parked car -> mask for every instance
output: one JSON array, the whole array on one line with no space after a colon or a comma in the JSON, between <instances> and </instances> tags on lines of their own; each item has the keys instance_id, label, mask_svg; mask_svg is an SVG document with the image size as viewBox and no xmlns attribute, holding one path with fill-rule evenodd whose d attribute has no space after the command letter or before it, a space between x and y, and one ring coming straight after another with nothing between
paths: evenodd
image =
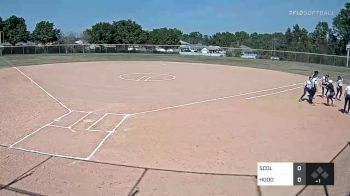
<instances>
[{"instance_id":1,"label":"parked car","mask_svg":"<svg viewBox=\"0 0 350 196\"><path fill-rule=\"evenodd\" d=\"M257 58L257 54L256 54L252 52L242 52L240 57L243 58L252 59L256 59Z\"/></svg>"},{"instance_id":2,"label":"parked car","mask_svg":"<svg viewBox=\"0 0 350 196\"><path fill-rule=\"evenodd\" d=\"M175 51L172 49L167 49L166 52L167 52L171 53Z\"/></svg>"},{"instance_id":3,"label":"parked car","mask_svg":"<svg viewBox=\"0 0 350 196\"><path fill-rule=\"evenodd\" d=\"M165 52L167 51L163 48L157 47L154 49L158 52Z\"/></svg>"},{"instance_id":4,"label":"parked car","mask_svg":"<svg viewBox=\"0 0 350 196\"><path fill-rule=\"evenodd\" d=\"M280 58L275 56L271 56L270 59L273 60L280 60Z\"/></svg>"}]
</instances>

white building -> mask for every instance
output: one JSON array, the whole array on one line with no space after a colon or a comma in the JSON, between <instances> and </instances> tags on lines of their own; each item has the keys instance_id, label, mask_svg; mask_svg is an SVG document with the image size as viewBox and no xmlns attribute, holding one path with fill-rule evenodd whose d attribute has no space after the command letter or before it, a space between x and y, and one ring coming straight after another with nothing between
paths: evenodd
<instances>
[{"instance_id":1,"label":"white building","mask_svg":"<svg viewBox=\"0 0 350 196\"><path fill-rule=\"evenodd\" d=\"M200 44L192 44L182 41L180 41L180 50L179 54L182 55L205 56L218 56L216 57L222 56L226 56L226 53L218 46L207 46Z\"/></svg>"},{"instance_id":2,"label":"white building","mask_svg":"<svg viewBox=\"0 0 350 196\"><path fill-rule=\"evenodd\" d=\"M242 58L255 59L257 58L257 54L249 47L244 45L241 45L240 47L242 50L240 57Z\"/></svg>"}]
</instances>

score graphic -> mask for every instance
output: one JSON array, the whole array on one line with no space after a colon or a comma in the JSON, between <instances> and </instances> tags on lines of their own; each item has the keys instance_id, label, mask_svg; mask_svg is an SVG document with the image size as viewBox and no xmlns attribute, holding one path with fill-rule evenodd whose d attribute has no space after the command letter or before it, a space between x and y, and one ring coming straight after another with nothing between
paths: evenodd
<instances>
[{"instance_id":1,"label":"score graphic","mask_svg":"<svg viewBox=\"0 0 350 196\"><path fill-rule=\"evenodd\" d=\"M305 185L334 185L334 163L304 163L282 162L259 162L257 165L258 174L257 177L257 182L259 186L282 186Z\"/></svg>"},{"instance_id":2,"label":"score graphic","mask_svg":"<svg viewBox=\"0 0 350 196\"><path fill-rule=\"evenodd\" d=\"M306 165L306 184L309 185L334 185L334 164L332 163L309 163L307 164Z\"/></svg>"}]
</instances>

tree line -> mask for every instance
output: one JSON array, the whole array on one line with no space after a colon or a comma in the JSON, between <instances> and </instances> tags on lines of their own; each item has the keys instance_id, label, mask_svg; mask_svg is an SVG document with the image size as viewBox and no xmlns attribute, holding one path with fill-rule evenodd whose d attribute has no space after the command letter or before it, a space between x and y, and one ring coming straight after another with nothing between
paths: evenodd
<instances>
[{"instance_id":1,"label":"tree line","mask_svg":"<svg viewBox=\"0 0 350 196\"><path fill-rule=\"evenodd\" d=\"M26 26L25 19L17 16L12 16L3 21L0 16L0 31L3 31L5 35L5 41L13 45L22 42L32 41L32 42L45 44L50 43L73 43L80 38L90 43L101 44L144 44L167 45L178 45L180 40L188 42L192 44L217 45L223 47L239 47L244 44L249 47L258 49L283 50L329 54L346 54L346 45L350 40L350 3L348 2L333 19L332 27L326 22L319 22L311 33L297 24L292 27L287 29L285 33L257 33L255 32L250 34L244 31L236 32L219 32L212 35L205 35L199 32L184 33L180 30L175 28L161 28L148 31L143 29L142 26L131 20L127 20L113 21L112 23L104 22L100 22L93 25L79 36L72 34L64 35L60 29L55 28L54 23L47 21L42 21L37 23L33 32L29 32Z\"/></svg>"}]
</instances>

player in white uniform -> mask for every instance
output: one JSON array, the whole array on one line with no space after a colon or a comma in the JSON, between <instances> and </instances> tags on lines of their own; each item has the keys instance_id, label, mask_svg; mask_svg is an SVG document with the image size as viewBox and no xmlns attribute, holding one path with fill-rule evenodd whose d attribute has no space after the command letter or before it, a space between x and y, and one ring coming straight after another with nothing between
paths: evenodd
<instances>
[{"instance_id":1,"label":"player in white uniform","mask_svg":"<svg viewBox=\"0 0 350 196\"><path fill-rule=\"evenodd\" d=\"M307 91L310 95L310 91L312 87L312 81L311 83L312 77L310 76L308 80L305 81L303 93L300 98L299 101L299 102L303 101L303 99L306 94Z\"/></svg>"},{"instance_id":2,"label":"player in white uniform","mask_svg":"<svg viewBox=\"0 0 350 196\"><path fill-rule=\"evenodd\" d=\"M327 105L329 105L329 100L331 100L333 106L334 102L333 104L333 99L335 95L335 92L333 84L332 85L333 81L331 80L329 80L327 86L326 85L327 93L326 92L327 100Z\"/></svg>"},{"instance_id":3,"label":"player in white uniform","mask_svg":"<svg viewBox=\"0 0 350 196\"><path fill-rule=\"evenodd\" d=\"M343 78L340 76L338 76L337 83L337 90L335 98L339 100L341 100L341 98L343 90ZM339 93L339 97L338 99L338 95Z\"/></svg>"},{"instance_id":4,"label":"player in white uniform","mask_svg":"<svg viewBox=\"0 0 350 196\"><path fill-rule=\"evenodd\" d=\"M311 75L311 78L318 77L319 72L318 71L314 71L313 75Z\"/></svg>"},{"instance_id":5,"label":"player in white uniform","mask_svg":"<svg viewBox=\"0 0 350 196\"><path fill-rule=\"evenodd\" d=\"M322 77L322 84L321 82L322 88L322 95L320 96L324 97L324 95L327 95L327 91L325 94L324 89L325 91L326 87L328 84L329 75L327 73L326 75Z\"/></svg>"},{"instance_id":6,"label":"player in white uniform","mask_svg":"<svg viewBox=\"0 0 350 196\"><path fill-rule=\"evenodd\" d=\"M349 114L350 106L350 86L347 86L345 89L345 93L344 91L345 96L344 111L344 112ZM347 104L348 106L347 111L346 108Z\"/></svg>"},{"instance_id":7,"label":"player in white uniform","mask_svg":"<svg viewBox=\"0 0 350 196\"><path fill-rule=\"evenodd\" d=\"M317 83L318 77L317 78L318 74L318 71L315 71L315 72L312 79L311 80L311 88L309 92L309 103L312 104L313 104L313 100L315 95L317 91L317 85L318 81Z\"/></svg>"}]
</instances>

